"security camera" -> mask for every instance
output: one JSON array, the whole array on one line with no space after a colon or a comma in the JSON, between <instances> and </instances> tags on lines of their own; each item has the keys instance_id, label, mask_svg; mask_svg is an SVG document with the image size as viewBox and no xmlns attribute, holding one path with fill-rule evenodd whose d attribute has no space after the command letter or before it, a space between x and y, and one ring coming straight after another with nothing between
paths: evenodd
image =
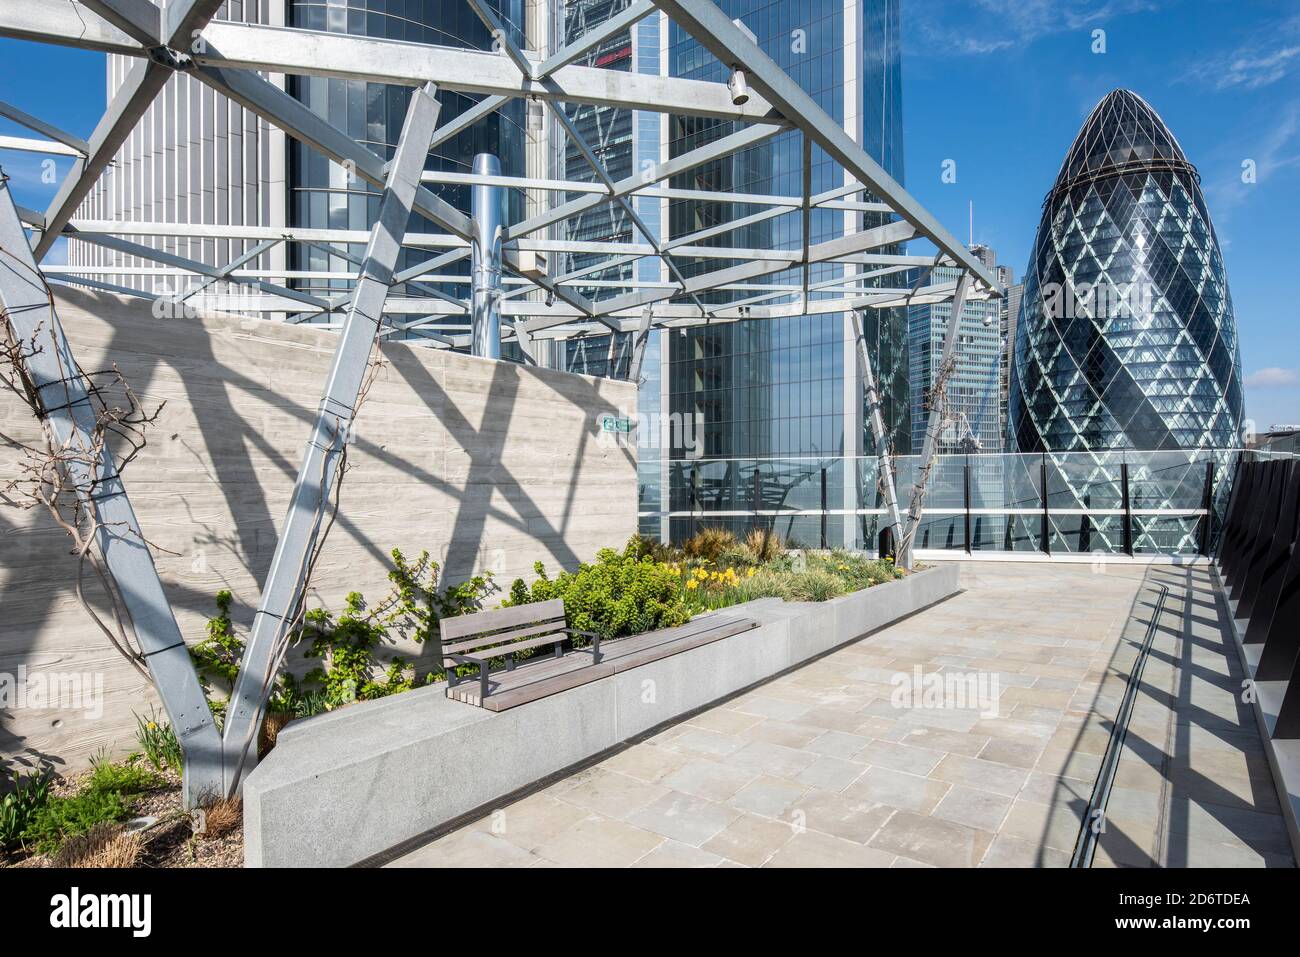
<instances>
[{"instance_id":1,"label":"security camera","mask_svg":"<svg viewBox=\"0 0 1300 957\"><path fill-rule=\"evenodd\" d=\"M738 67L734 67L728 82L728 86L733 104L740 107L749 101L749 94L745 72Z\"/></svg>"}]
</instances>

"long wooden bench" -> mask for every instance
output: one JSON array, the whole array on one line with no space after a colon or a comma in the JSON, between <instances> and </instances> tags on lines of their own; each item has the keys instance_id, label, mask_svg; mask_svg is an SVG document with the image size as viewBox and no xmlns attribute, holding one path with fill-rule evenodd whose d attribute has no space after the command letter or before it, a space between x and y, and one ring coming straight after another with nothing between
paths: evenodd
<instances>
[{"instance_id":1,"label":"long wooden bench","mask_svg":"<svg viewBox=\"0 0 1300 957\"><path fill-rule=\"evenodd\" d=\"M758 627L756 621L712 612L685 625L602 642L598 636L566 628L562 601L551 601L445 619L440 624L444 645L445 662L478 664L477 680L456 679L450 665L447 697L498 712ZM511 652L550 644L555 646L555 655L516 663ZM562 654L562 644L570 635L592 638L592 647L574 650L591 653L590 657ZM490 661L506 657L506 669L491 670ZM526 640L503 645L505 635L523 636Z\"/></svg>"},{"instance_id":2,"label":"long wooden bench","mask_svg":"<svg viewBox=\"0 0 1300 957\"><path fill-rule=\"evenodd\" d=\"M515 670L517 664L516 653L550 645L555 659L564 657L564 643L575 637L588 638L591 642L590 647L574 648L574 652L591 654L591 664L598 664L601 656L599 634L567 628L563 599L552 600L446 618L439 622L444 667L448 676L448 695L460 684L455 668L459 663L478 666L479 701L485 701L490 693L491 661L504 658L507 673Z\"/></svg>"}]
</instances>

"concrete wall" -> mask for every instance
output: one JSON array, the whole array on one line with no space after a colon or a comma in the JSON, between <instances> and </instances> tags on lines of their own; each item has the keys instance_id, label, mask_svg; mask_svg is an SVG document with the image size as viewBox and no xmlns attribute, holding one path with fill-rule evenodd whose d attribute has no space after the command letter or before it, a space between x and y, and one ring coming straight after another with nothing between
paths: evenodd
<instances>
[{"instance_id":1,"label":"concrete wall","mask_svg":"<svg viewBox=\"0 0 1300 957\"><path fill-rule=\"evenodd\" d=\"M503 589L540 559L553 568L591 559L599 547L621 545L636 529L635 451L603 442L595 419L599 413L635 407L634 385L391 343L383 349L384 364L360 412L339 516L316 572L311 602L335 608L352 589L377 602L387 594L388 552L398 546L411 558L426 548L444 564L448 578L460 580L481 569L493 569ZM117 365L148 406L166 401L145 451L125 472L125 482L187 641L200 640L219 588L234 592L236 624L246 631L258 599L336 339L329 331L234 318L155 319L147 302L75 290L58 292L58 312L79 362L86 371ZM0 710L0 758L42 754L76 767L102 747L134 748L134 712L145 711L154 697L93 627L74 595L75 566L66 537L40 510L22 510L12 494L0 494L0 672L86 672L103 677L103 716L65 709L31 708ZM15 397L0 393L0 431L25 441L37 436L37 424ZM0 446L0 482L14 474L18 453Z\"/></svg>"}]
</instances>

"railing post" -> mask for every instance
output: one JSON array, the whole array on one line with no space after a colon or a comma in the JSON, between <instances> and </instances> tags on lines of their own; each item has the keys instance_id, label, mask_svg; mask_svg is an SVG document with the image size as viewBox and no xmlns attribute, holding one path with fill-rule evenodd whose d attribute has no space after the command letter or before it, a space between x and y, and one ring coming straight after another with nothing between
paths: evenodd
<instances>
[{"instance_id":1,"label":"railing post","mask_svg":"<svg viewBox=\"0 0 1300 957\"><path fill-rule=\"evenodd\" d=\"M1121 463L1121 480L1123 515L1123 550L1130 556L1134 556L1134 549L1132 529L1132 513L1128 463Z\"/></svg>"},{"instance_id":2,"label":"railing post","mask_svg":"<svg viewBox=\"0 0 1300 957\"><path fill-rule=\"evenodd\" d=\"M965 551L969 556L972 552L972 528L971 505L971 478L969 458L967 453L964 464L964 539Z\"/></svg>"},{"instance_id":3,"label":"railing post","mask_svg":"<svg viewBox=\"0 0 1300 957\"><path fill-rule=\"evenodd\" d=\"M753 499L754 527L758 528L762 527L762 520L759 514L762 500L762 488L761 471L758 463L756 460L753 481Z\"/></svg>"},{"instance_id":4,"label":"railing post","mask_svg":"<svg viewBox=\"0 0 1300 957\"><path fill-rule=\"evenodd\" d=\"M1041 527L1040 549L1047 555L1051 555L1050 534L1050 522L1048 508L1049 497L1048 492L1048 473L1046 452L1041 453L1040 468Z\"/></svg>"},{"instance_id":5,"label":"railing post","mask_svg":"<svg viewBox=\"0 0 1300 957\"><path fill-rule=\"evenodd\" d=\"M1202 505L1204 512L1200 531L1199 554L1208 558L1210 551L1213 499L1213 484L1215 463L1212 458L1207 460L1206 465Z\"/></svg>"},{"instance_id":6,"label":"railing post","mask_svg":"<svg viewBox=\"0 0 1300 957\"><path fill-rule=\"evenodd\" d=\"M828 547L828 501L827 468L821 467L820 474L821 513L820 520L821 549L825 551Z\"/></svg>"}]
</instances>

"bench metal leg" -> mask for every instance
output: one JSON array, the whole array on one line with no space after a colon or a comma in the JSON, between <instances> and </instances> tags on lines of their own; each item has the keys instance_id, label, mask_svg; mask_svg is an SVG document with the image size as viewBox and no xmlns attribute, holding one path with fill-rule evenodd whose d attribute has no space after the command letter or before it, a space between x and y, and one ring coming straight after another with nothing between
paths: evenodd
<instances>
[{"instance_id":1,"label":"bench metal leg","mask_svg":"<svg viewBox=\"0 0 1300 957\"><path fill-rule=\"evenodd\" d=\"M486 660L479 663L480 701L482 702L489 694L489 664Z\"/></svg>"}]
</instances>

